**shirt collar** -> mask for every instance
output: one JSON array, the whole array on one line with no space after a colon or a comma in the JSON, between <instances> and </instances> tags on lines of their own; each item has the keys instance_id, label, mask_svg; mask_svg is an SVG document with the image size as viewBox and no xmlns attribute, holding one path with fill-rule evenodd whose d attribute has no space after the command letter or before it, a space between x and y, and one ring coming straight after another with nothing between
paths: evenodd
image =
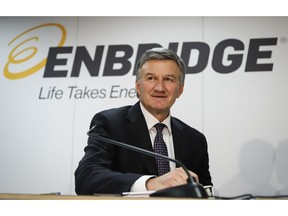
<instances>
[{"instance_id":1,"label":"shirt collar","mask_svg":"<svg viewBox=\"0 0 288 216\"><path fill-rule=\"evenodd\" d=\"M159 120L155 118L152 114L148 112L142 104L140 101L140 107L146 121L146 122L148 129L148 130L152 130L150 129L153 128L155 124L159 123ZM168 130L169 134L171 134L171 117L170 112L168 116L164 121L160 122L164 124L165 124Z\"/></svg>"}]
</instances>

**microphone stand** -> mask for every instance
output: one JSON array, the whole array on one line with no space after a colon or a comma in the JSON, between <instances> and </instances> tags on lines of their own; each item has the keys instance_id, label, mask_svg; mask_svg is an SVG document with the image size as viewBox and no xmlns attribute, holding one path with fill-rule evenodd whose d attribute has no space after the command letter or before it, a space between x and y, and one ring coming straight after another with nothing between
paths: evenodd
<instances>
[{"instance_id":1,"label":"microphone stand","mask_svg":"<svg viewBox=\"0 0 288 216\"><path fill-rule=\"evenodd\" d=\"M154 157L159 157L173 162L183 168L186 173L188 177L187 182L187 184L168 188L156 191L154 193L150 194L150 197L173 197L200 198L208 198L208 195L204 188L201 185L194 181L193 177L190 174L188 170L184 164L177 160L156 153L127 144L97 135L91 133L92 131L97 125L95 125L87 132L88 136L92 137L92 138L96 139L109 143L134 151L150 156Z\"/></svg>"}]
</instances>

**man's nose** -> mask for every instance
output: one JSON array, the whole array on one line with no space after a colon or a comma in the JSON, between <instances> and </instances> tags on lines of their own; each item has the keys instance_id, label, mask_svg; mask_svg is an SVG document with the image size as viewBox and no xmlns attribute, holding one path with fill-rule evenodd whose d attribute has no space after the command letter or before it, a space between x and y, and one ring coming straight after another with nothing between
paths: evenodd
<instances>
[{"instance_id":1,"label":"man's nose","mask_svg":"<svg viewBox=\"0 0 288 216\"><path fill-rule=\"evenodd\" d=\"M158 91L164 91L165 89L165 84L163 80L158 80L155 84L155 85L154 89Z\"/></svg>"}]
</instances>

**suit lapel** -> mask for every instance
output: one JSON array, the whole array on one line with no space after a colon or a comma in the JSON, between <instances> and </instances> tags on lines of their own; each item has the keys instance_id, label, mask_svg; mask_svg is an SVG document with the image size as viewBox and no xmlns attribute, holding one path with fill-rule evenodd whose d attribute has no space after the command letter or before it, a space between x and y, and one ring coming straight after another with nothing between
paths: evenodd
<instances>
[{"instance_id":1,"label":"suit lapel","mask_svg":"<svg viewBox=\"0 0 288 216\"><path fill-rule=\"evenodd\" d=\"M182 132L183 130L183 125L182 125L178 122L172 117L171 120L171 125L173 137L174 148L175 158L176 159L180 161L182 161L183 156L181 150L182 152L184 148L185 150L185 140L183 140Z\"/></svg>"},{"instance_id":2,"label":"suit lapel","mask_svg":"<svg viewBox=\"0 0 288 216\"><path fill-rule=\"evenodd\" d=\"M129 135L131 139L131 144L142 149L148 150L153 152L149 133L147 129L147 125L144 117L141 111L139 102L138 102L130 109L128 113L127 118L130 123L128 126ZM139 154L140 157L143 162L143 164L146 168L148 172L148 173L156 175L157 173L157 168L155 160L152 156L145 155L143 154Z\"/></svg>"}]
</instances>

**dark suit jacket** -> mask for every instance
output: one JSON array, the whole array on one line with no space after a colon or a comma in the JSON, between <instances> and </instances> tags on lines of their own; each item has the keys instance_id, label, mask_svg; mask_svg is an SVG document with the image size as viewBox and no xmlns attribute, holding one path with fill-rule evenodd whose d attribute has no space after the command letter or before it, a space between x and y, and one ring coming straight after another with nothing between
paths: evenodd
<instances>
[{"instance_id":1,"label":"dark suit jacket","mask_svg":"<svg viewBox=\"0 0 288 216\"><path fill-rule=\"evenodd\" d=\"M129 191L134 182L143 175L157 175L157 170L155 158L138 153L134 151L123 148L97 140L92 137L88 137L88 145L84 148L85 154L75 172L75 190L77 194L112 193L119 193ZM149 134L145 120L140 108L139 101L133 106L126 106L114 109L103 111L94 116L91 122L90 128L97 125L92 132L102 136L139 147L146 150L153 151ZM180 161L190 170L194 172L198 175L202 185L212 185L209 169L209 160L206 139L204 135L178 119L171 117L171 123L175 154L175 158Z\"/></svg>"}]
</instances>

